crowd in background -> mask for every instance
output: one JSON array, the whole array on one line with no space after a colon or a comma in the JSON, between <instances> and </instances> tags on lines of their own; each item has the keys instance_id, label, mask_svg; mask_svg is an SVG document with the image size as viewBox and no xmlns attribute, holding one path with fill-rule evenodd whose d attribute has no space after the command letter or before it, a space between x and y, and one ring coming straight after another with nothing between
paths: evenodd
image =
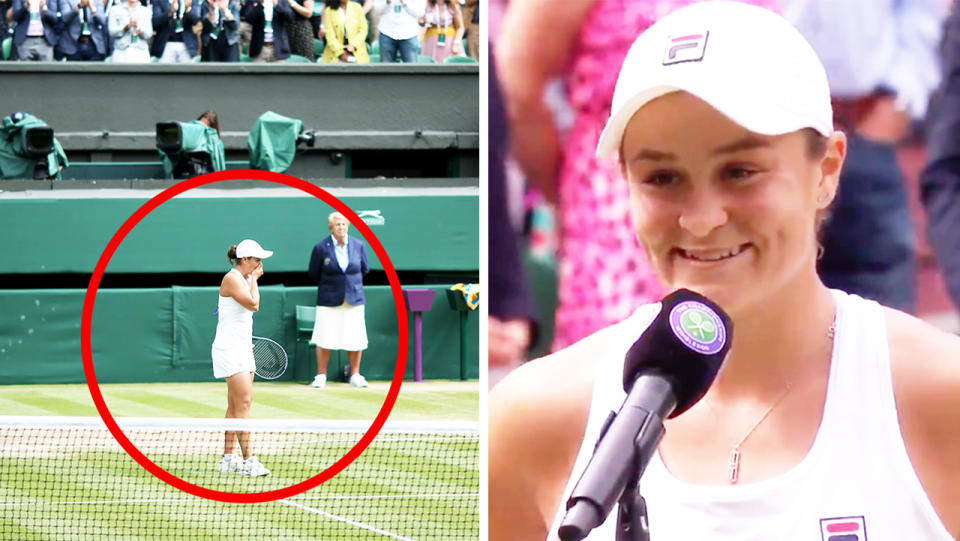
<instances>
[{"instance_id":1,"label":"crowd in background","mask_svg":"<svg viewBox=\"0 0 960 541\"><path fill-rule=\"evenodd\" d=\"M650 268L631 224L628 190L615 160L598 160L594 155L601 129L608 116L617 69L637 35L661 17L695 0L501 0L490 2L489 36L503 98L503 118L509 138L505 190L515 230L526 242L527 264L535 263L539 233L536 218L544 213L556 219L557 227L546 221L553 240L548 255L557 279L554 311L496 312L491 298L490 329L491 366L511 366L528 356L562 348L630 315L638 306L658 300L665 293ZM960 305L960 144L960 105L949 82L960 72L960 17L949 0L755 0L747 2L779 11L801 31L823 61L831 84L836 126L848 134L849 148L838 195L820 239L819 273L826 284L912 313L917 307L919 245L909 201L921 199L905 180L901 152L906 142L927 147L927 166L917 181L930 223L929 237L955 304ZM527 319L530 333L515 333L517 319ZM540 274L529 281L535 286L543 282L542 268ZM492 238L490 260L497 258ZM540 344L531 340L539 332Z\"/></svg>"},{"instance_id":2,"label":"crowd in background","mask_svg":"<svg viewBox=\"0 0 960 541\"><path fill-rule=\"evenodd\" d=\"M0 0L0 58L7 60L40 61L184 62L269 62L286 61L340 63L396 62L412 63L479 60L479 0Z\"/></svg>"}]
</instances>

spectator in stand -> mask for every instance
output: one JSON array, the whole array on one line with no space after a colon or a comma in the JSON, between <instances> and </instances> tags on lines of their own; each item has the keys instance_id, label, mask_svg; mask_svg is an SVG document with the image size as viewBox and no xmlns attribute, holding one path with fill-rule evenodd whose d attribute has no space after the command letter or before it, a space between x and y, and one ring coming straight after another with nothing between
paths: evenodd
<instances>
[{"instance_id":1,"label":"spectator in stand","mask_svg":"<svg viewBox=\"0 0 960 541\"><path fill-rule=\"evenodd\" d=\"M941 81L927 116L927 164L920 177L921 193L929 224L928 237L942 270L945 285L956 307L960 308L960 217L960 88L955 84L960 78L960 10L955 4L945 26L945 34L942 44L943 64Z\"/></svg>"},{"instance_id":2,"label":"spectator in stand","mask_svg":"<svg viewBox=\"0 0 960 541\"><path fill-rule=\"evenodd\" d=\"M203 48L201 57L203 62L239 62L239 0L206 0L202 6L201 15L201 20L203 24L202 37Z\"/></svg>"},{"instance_id":3,"label":"spectator in stand","mask_svg":"<svg viewBox=\"0 0 960 541\"><path fill-rule=\"evenodd\" d=\"M826 0L785 0L782 4L784 16L796 26L819 54L827 71L834 100L835 124L848 134L848 153L834 206L822 234L823 252L817 267L826 286L850 292L910 313L914 310L916 279L914 234L903 177L896 158L897 143L906 135L911 119L922 118L939 77L936 53L948 0L901 2L885 0L853 0L842 2Z\"/></svg>"},{"instance_id":4,"label":"spectator in stand","mask_svg":"<svg viewBox=\"0 0 960 541\"><path fill-rule=\"evenodd\" d=\"M462 40L464 32L464 24L459 5L456 0L427 0L426 10L420 21L426 28L424 33L421 54L433 58L438 64L449 56L463 56Z\"/></svg>"},{"instance_id":5,"label":"spectator in stand","mask_svg":"<svg viewBox=\"0 0 960 541\"><path fill-rule=\"evenodd\" d=\"M418 59L419 42L418 37L419 30L418 19L423 16L425 8L425 0L372 0L373 9L378 15L378 23L380 56L381 62L393 62L416 63Z\"/></svg>"},{"instance_id":6,"label":"spectator in stand","mask_svg":"<svg viewBox=\"0 0 960 541\"><path fill-rule=\"evenodd\" d=\"M466 50L467 56L479 61L479 19L480 15L479 0L461 0L461 9L463 22L465 27L465 31L464 35L467 41Z\"/></svg>"},{"instance_id":7,"label":"spectator in stand","mask_svg":"<svg viewBox=\"0 0 960 541\"><path fill-rule=\"evenodd\" d=\"M12 14L12 0L0 0L0 42L8 36L9 21Z\"/></svg>"},{"instance_id":8,"label":"spectator in stand","mask_svg":"<svg viewBox=\"0 0 960 541\"><path fill-rule=\"evenodd\" d=\"M152 19L152 10L142 4L137 0L125 0L124 2L114 5L110 11L108 18L109 33L114 39L114 52L112 58L112 62L131 63L139 62L146 63L150 61L149 40L153 36Z\"/></svg>"},{"instance_id":9,"label":"spectator in stand","mask_svg":"<svg viewBox=\"0 0 960 541\"><path fill-rule=\"evenodd\" d=\"M71 61L102 61L106 56L107 45L106 40L107 19L103 10L98 8L96 0L61 0L61 16L65 27L59 38L58 47L66 58Z\"/></svg>"},{"instance_id":10,"label":"spectator in stand","mask_svg":"<svg viewBox=\"0 0 960 541\"><path fill-rule=\"evenodd\" d=\"M13 52L18 60L29 61L54 61L53 52L58 39L58 35L55 29L58 22L59 0L52 0L48 5L47 0L13 0L10 22L15 24L13 38Z\"/></svg>"},{"instance_id":11,"label":"spectator in stand","mask_svg":"<svg viewBox=\"0 0 960 541\"><path fill-rule=\"evenodd\" d=\"M248 0L244 7L245 12L240 15L245 20L251 24L251 40L249 54L253 62L269 62L280 61L288 58L291 53L285 25L293 18L293 13L288 0Z\"/></svg>"},{"instance_id":12,"label":"spectator in stand","mask_svg":"<svg viewBox=\"0 0 960 541\"><path fill-rule=\"evenodd\" d=\"M169 63L191 62L198 53L198 42L195 35L191 31L194 24L200 20L200 0L195 3L193 0L154 0L152 22L155 34L151 47L151 56L158 58L158 62Z\"/></svg>"},{"instance_id":13,"label":"spectator in stand","mask_svg":"<svg viewBox=\"0 0 960 541\"><path fill-rule=\"evenodd\" d=\"M312 16L314 7L314 0L302 0L302 3L297 0L288 0L293 11L293 18L289 25L287 30L292 54L296 54L314 61L315 57L312 26L310 20Z\"/></svg>"},{"instance_id":14,"label":"spectator in stand","mask_svg":"<svg viewBox=\"0 0 960 541\"><path fill-rule=\"evenodd\" d=\"M369 63L369 56L366 49L367 21L362 6L355 2L347 0L326 0L326 6L323 13L323 24L325 40L325 46L322 61L326 63L342 62L347 63Z\"/></svg>"}]
</instances>

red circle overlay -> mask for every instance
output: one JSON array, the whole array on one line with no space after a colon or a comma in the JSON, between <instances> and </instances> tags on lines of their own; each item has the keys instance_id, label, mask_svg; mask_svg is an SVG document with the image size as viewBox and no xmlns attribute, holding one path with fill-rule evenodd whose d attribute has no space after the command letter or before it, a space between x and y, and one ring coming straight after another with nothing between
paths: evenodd
<instances>
[{"instance_id":1,"label":"red circle overlay","mask_svg":"<svg viewBox=\"0 0 960 541\"><path fill-rule=\"evenodd\" d=\"M402 384L407 357L408 339L408 325L406 309L400 284L394 268L386 252L373 232L355 213L338 199L321 188L289 175L259 170L240 169L205 174L176 184L150 199L125 221L106 246L93 271L84 301L81 325L81 345L83 365L88 387L100 417L122 448L145 469L164 482L187 493L213 500L236 503L255 503L287 498L313 488L333 477L355 460L375 438L392 410ZM252 179L284 184L315 196L343 214L359 231L378 257L387 276L395 303L398 323L398 341L397 360L391 385L380 411L365 434L344 456L318 475L288 487L269 491L252 493L234 493L213 490L189 483L167 472L152 462L133 445L119 427L106 405L97 382L93 365L90 333L93 308L100 281L111 258L128 233L147 215L163 203L192 188L227 180L247 180Z\"/></svg>"}]
</instances>

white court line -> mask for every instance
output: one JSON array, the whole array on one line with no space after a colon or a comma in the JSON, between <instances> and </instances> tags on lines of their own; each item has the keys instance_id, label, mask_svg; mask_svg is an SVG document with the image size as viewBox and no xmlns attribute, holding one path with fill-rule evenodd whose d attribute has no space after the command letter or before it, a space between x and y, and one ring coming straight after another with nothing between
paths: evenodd
<instances>
[{"instance_id":1,"label":"white court line","mask_svg":"<svg viewBox=\"0 0 960 541\"><path fill-rule=\"evenodd\" d=\"M290 501L286 499L282 499L278 502L289 505L329 518L354 526L389 537L406 541L414 541L411 539L383 530L355 521L328 513Z\"/></svg>"}]
</instances>

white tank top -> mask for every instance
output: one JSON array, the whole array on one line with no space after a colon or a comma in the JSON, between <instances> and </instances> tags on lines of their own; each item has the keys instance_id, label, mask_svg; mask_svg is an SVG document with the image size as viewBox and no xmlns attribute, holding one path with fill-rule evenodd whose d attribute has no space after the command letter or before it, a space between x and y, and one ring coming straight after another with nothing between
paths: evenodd
<instances>
[{"instance_id":1,"label":"white tank top","mask_svg":"<svg viewBox=\"0 0 960 541\"><path fill-rule=\"evenodd\" d=\"M231 349L241 347L250 348L252 341L252 318L253 312L245 308L232 297L218 296L218 322L213 347L220 349ZM242 278L242 273L235 268L229 272L237 272ZM249 284L249 279L243 279Z\"/></svg>"},{"instance_id":2,"label":"white tank top","mask_svg":"<svg viewBox=\"0 0 960 541\"><path fill-rule=\"evenodd\" d=\"M641 491L647 503L651 541L907 541L953 541L926 495L909 460L900 434L891 381L889 352L883 310L879 304L833 290L837 305L837 323L824 414L812 448L800 463L783 474L758 482L727 486L690 484L672 477L656 452L641 479ZM566 501L590 458L601 427L611 411L616 411L625 397L622 387L622 363L625 352L658 313L659 303L640 307L631 317L611 328L610 341L614 343L595 384L585 436L548 538L555 541ZM616 508L587 540L615 540Z\"/></svg>"}]
</instances>

